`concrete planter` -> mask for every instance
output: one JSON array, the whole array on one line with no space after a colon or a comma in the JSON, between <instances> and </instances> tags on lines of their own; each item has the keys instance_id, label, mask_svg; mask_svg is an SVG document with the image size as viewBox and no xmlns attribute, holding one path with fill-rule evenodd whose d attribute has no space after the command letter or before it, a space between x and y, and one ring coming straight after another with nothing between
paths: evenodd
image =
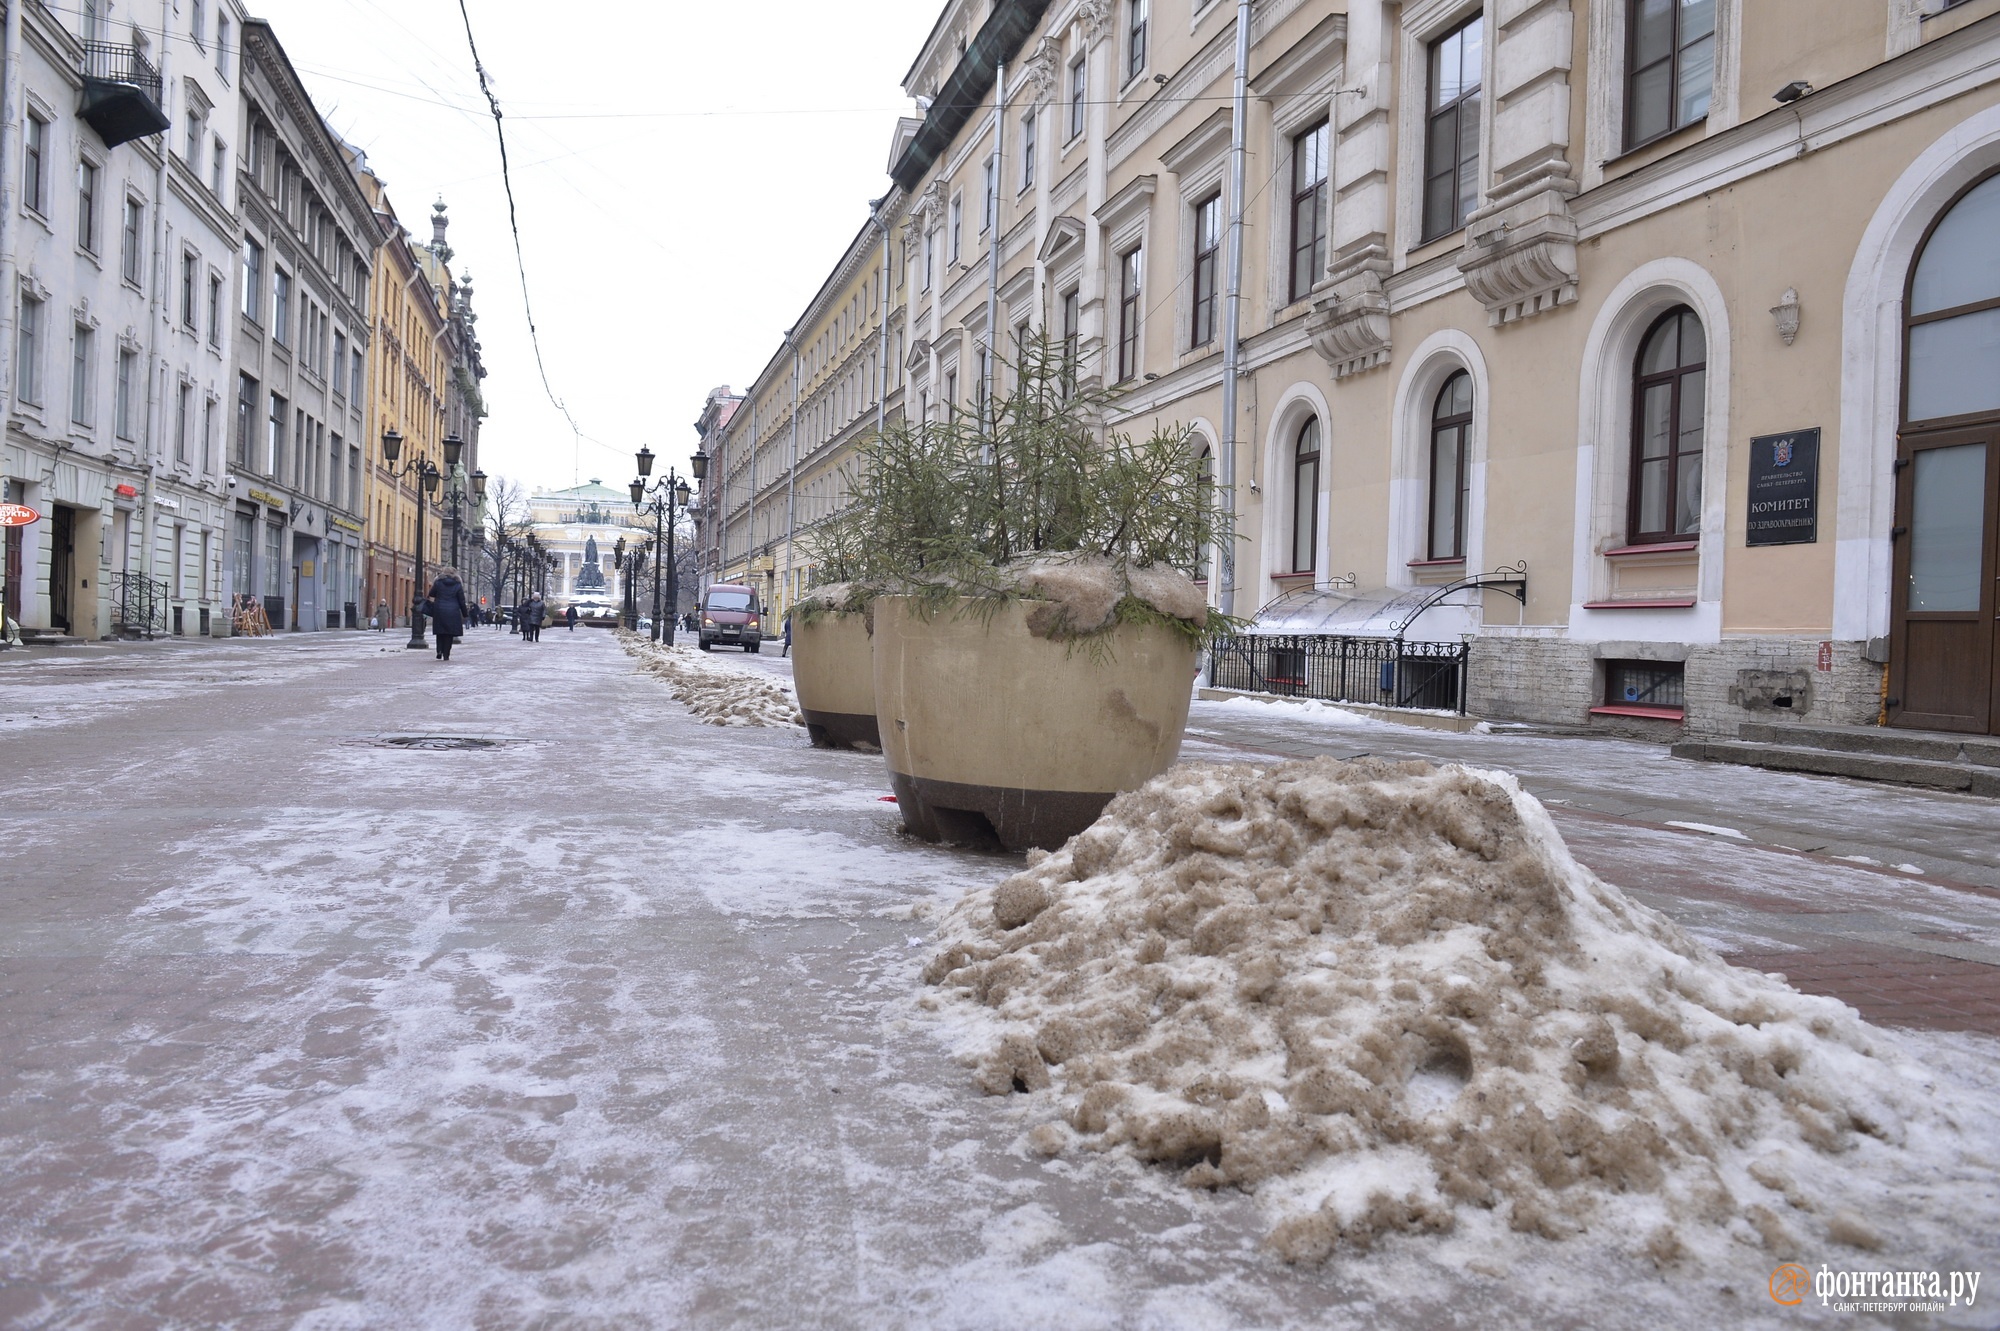
<instances>
[{"instance_id":1,"label":"concrete planter","mask_svg":"<svg viewBox=\"0 0 2000 1331\"><path fill-rule=\"evenodd\" d=\"M1036 638L1026 626L1031 603L1009 602L982 618L968 601L949 603L926 621L906 597L882 597L873 602L875 691L881 739L906 829L928 840L971 841L991 832L1008 850L1054 849L1093 822L1116 793L1136 788L1177 760L1190 702L1196 654L1187 641L1158 626L1120 625L1108 635L1109 656L1088 646Z\"/></svg>"},{"instance_id":2,"label":"concrete planter","mask_svg":"<svg viewBox=\"0 0 2000 1331\"><path fill-rule=\"evenodd\" d=\"M813 745L824 748L880 749L870 640L865 613L827 613L809 620L794 619L792 649L794 687Z\"/></svg>"}]
</instances>

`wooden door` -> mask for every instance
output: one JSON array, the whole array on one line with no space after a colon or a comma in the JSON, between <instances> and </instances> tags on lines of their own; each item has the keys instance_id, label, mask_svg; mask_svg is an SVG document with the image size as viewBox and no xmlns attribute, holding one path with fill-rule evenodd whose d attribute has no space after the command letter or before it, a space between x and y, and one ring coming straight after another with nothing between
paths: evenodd
<instances>
[{"instance_id":1,"label":"wooden door","mask_svg":"<svg viewBox=\"0 0 2000 1331\"><path fill-rule=\"evenodd\" d=\"M2000 422L1977 426L1904 435L1899 450L1889 720L1897 726L1994 734L2000 716L2000 624L1996 624L1996 579L2000 579Z\"/></svg>"}]
</instances>

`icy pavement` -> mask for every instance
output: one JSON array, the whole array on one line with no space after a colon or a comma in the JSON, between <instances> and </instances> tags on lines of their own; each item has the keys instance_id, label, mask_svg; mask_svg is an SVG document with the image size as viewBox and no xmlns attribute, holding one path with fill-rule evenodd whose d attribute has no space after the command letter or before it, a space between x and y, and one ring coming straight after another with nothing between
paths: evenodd
<instances>
[{"instance_id":1,"label":"icy pavement","mask_svg":"<svg viewBox=\"0 0 2000 1331\"><path fill-rule=\"evenodd\" d=\"M0 945L0 1325L11 1327L1419 1327L1788 1326L1811 1316L1770 1304L1761 1251L1726 1269L1653 1269L1605 1235L1546 1245L1506 1264L1400 1237L1307 1271L1271 1257L1247 1197L1186 1191L1163 1175L1112 1159L1045 1162L1028 1150L1017 1097L981 1097L915 1002L930 915L1017 864L903 841L878 758L812 751L799 732L702 726L601 632L547 633L539 645L479 629L445 665L387 635L348 634L0 659L0 725L7 728ZM1992 1041L1918 1036L1963 1075L1992 1078ZM783 675L768 651L743 666Z\"/></svg>"}]
</instances>

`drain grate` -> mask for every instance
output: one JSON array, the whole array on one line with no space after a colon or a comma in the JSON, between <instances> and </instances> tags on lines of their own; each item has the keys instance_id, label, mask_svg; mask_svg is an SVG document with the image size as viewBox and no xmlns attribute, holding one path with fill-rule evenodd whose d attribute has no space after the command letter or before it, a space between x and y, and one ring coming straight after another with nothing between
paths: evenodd
<instances>
[{"instance_id":1,"label":"drain grate","mask_svg":"<svg viewBox=\"0 0 2000 1331\"><path fill-rule=\"evenodd\" d=\"M361 742L373 746L404 750L445 751L483 750L498 748L526 742L515 738L469 735L411 734L373 736Z\"/></svg>"}]
</instances>

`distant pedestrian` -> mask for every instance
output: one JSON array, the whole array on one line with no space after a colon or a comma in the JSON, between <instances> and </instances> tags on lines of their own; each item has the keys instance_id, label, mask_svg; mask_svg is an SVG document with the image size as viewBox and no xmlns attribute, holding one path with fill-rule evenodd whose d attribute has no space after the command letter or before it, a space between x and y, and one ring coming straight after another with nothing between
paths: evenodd
<instances>
[{"instance_id":1,"label":"distant pedestrian","mask_svg":"<svg viewBox=\"0 0 2000 1331\"><path fill-rule=\"evenodd\" d=\"M389 606L386 599L379 599L374 618L374 626L381 632L386 632L389 625Z\"/></svg>"},{"instance_id":2,"label":"distant pedestrian","mask_svg":"<svg viewBox=\"0 0 2000 1331\"><path fill-rule=\"evenodd\" d=\"M568 630L573 633L574 629L579 618L579 614L575 605L571 604L566 609L563 616Z\"/></svg>"},{"instance_id":3,"label":"distant pedestrian","mask_svg":"<svg viewBox=\"0 0 2000 1331\"><path fill-rule=\"evenodd\" d=\"M470 613L469 603L462 583L455 569L447 567L441 570L431 587L424 607L432 622L436 646L436 660L449 661L455 640L463 636Z\"/></svg>"},{"instance_id":4,"label":"distant pedestrian","mask_svg":"<svg viewBox=\"0 0 2000 1331\"><path fill-rule=\"evenodd\" d=\"M533 593L522 610L522 624L523 640L529 642L538 642L539 632L546 616L546 606L540 593Z\"/></svg>"},{"instance_id":5,"label":"distant pedestrian","mask_svg":"<svg viewBox=\"0 0 2000 1331\"><path fill-rule=\"evenodd\" d=\"M793 639L792 622L789 612L783 620L783 629L781 657L788 657L790 647Z\"/></svg>"}]
</instances>

